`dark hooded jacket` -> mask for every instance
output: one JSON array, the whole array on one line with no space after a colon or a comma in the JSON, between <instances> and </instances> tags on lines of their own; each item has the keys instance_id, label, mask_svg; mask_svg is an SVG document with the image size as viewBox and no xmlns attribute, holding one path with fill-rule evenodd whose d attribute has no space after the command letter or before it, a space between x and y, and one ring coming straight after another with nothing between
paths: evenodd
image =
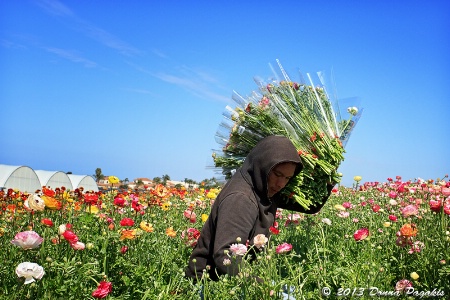
<instances>
[{"instance_id":1,"label":"dark hooded jacket","mask_svg":"<svg viewBox=\"0 0 450 300\"><path fill-rule=\"evenodd\" d=\"M198 242L191 255L185 274L195 280L202 278L203 270L207 269L212 280L217 280L219 275L227 274L234 275L238 274L238 266L234 263L230 266L224 265L224 259L229 258L225 251L233 244L237 243L238 237L244 245L248 240L252 244L254 237L259 234L270 235L269 229L274 223L277 207L311 214L319 211L325 202L318 206L311 207L307 211L296 202L281 203L279 193L268 199L268 174L277 165L281 163L290 162L297 164L295 176L302 170L302 164L298 152L288 138L281 136L269 136L260 141L249 153L242 166L225 185L215 200L208 218L202 229ZM331 191L331 184L328 191Z\"/></svg>"}]
</instances>

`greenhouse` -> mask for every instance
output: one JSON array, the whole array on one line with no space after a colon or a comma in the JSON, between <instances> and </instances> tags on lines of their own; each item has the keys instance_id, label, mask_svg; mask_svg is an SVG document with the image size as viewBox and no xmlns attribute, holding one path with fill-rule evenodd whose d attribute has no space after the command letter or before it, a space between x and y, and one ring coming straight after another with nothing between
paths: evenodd
<instances>
[{"instance_id":1,"label":"greenhouse","mask_svg":"<svg viewBox=\"0 0 450 300\"><path fill-rule=\"evenodd\" d=\"M69 174L59 171L34 170L27 166L13 166L0 164L0 188L11 188L30 193L40 190L44 185L51 188L64 187L69 190L73 190L81 187L85 190L91 190L97 192L98 188L97 184L93 177L88 175L77 175Z\"/></svg>"}]
</instances>

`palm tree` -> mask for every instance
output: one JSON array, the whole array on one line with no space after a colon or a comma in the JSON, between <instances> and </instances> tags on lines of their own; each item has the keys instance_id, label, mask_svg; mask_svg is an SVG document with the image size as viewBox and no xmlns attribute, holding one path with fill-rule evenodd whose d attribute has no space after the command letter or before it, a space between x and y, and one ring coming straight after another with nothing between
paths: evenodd
<instances>
[{"instance_id":1,"label":"palm tree","mask_svg":"<svg viewBox=\"0 0 450 300\"><path fill-rule=\"evenodd\" d=\"M162 182L165 186L167 182L168 181L170 180L170 176L166 174L162 176Z\"/></svg>"},{"instance_id":2,"label":"palm tree","mask_svg":"<svg viewBox=\"0 0 450 300\"><path fill-rule=\"evenodd\" d=\"M101 168L96 168L95 173L96 174L92 176L95 178L95 179L97 183L101 180L102 180L106 177L102 174L102 172Z\"/></svg>"},{"instance_id":3,"label":"palm tree","mask_svg":"<svg viewBox=\"0 0 450 300\"><path fill-rule=\"evenodd\" d=\"M154 176L153 181L155 184L160 184L162 180L161 179L160 177L155 177Z\"/></svg>"}]
</instances>

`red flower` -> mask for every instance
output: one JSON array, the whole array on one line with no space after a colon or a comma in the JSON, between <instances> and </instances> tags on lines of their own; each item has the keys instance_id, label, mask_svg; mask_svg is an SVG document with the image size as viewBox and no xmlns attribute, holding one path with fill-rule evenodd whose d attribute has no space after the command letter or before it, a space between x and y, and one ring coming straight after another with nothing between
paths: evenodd
<instances>
[{"instance_id":1,"label":"red flower","mask_svg":"<svg viewBox=\"0 0 450 300\"><path fill-rule=\"evenodd\" d=\"M378 205L376 204L372 206L372 211L376 213L382 208Z\"/></svg>"},{"instance_id":2,"label":"red flower","mask_svg":"<svg viewBox=\"0 0 450 300\"><path fill-rule=\"evenodd\" d=\"M84 194L84 202L89 205L93 205L97 204L98 200L98 195L92 192L89 192Z\"/></svg>"},{"instance_id":3,"label":"red flower","mask_svg":"<svg viewBox=\"0 0 450 300\"><path fill-rule=\"evenodd\" d=\"M268 229L270 230L272 234L277 235L278 235L280 231L276 228L272 226Z\"/></svg>"},{"instance_id":4,"label":"red flower","mask_svg":"<svg viewBox=\"0 0 450 300\"><path fill-rule=\"evenodd\" d=\"M394 221L392 222L397 222L397 217L394 215L389 215L389 220Z\"/></svg>"},{"instance_id":5,"label":"red flower","mask_svg":"<svg viewBox=\"0 0 450 300\"><path fill-rule=\"evenodd\" d=\"M130 218L124 218L120 221L120 225L125 227L126 226L130 226L130 227L134 225L134 220L133 220Z\"/></svg>"},{"instance_id":6,"label":"red flower","mask_svg":"<svg viewBox=\"0 0 450 300\"><path fill-rule=\"evenodd\" d=\"M50 227L54 226L54 225L51 219L45 218L41 220L41 223L46 226Z\"/></svg>"},{"instance_id":7,"label":"red flower","mask_svg":"<svg viewBox=\"0 0 450 300\"><path fill-rule=\"evenodd\" d=\"M429 203L430 210L434 211L435 212L439 212L441 209L441 201L435 200L430 200Z\"/></svg>"},{"instance_id":8,"label":"red flower","mask_svg":"<svg viewBox=\"0 0 450 300\"><path fill-rule=\"evenodd\" d=\"M119 196L116 196L114 199L114 205L121 207L123 207L125 204L125 199Z\"/></svg>"},{"instance_id":9,"label":"red flower","mask_svg":"<svg viewBox=\"0 0 450 300\"><path fill-rule=\"evenodd\" d=\"M450 215L450 201L447 201L444 205L443 209L445 214Z\"/></svg>"},{"instance_id":10,"label":"red flower","mask_svg":"<svg viewBox=\"0 0 450 300\"><path fill-rule=\"evenodd\" d=\"M92 294L93 297L101 299L106 297L112 290L112 283L110 282L101 281L97 288Z\"/></svg>"},{"instance_id":11,"label":"red flower","mask_svg":"<svg viewBox=\"0 0 450 300\"><path fill-rule=\"evenodd\" d=\"M64 231L63 236L70 244L73 244L77 242L78 240L78 239L77 235L73 232L69 230L65 230L67 231Z\"/></svg>"},{"instance_id":12,"label":"red flower","mask_svg":"<svg viewBox=\"0 0 450 300\"><path fill-rule=\"evenodd\" d=\"M122 246L120 251L123 255L124 254L128 251L128 247L126 246Z\"/></svg>"},{"instance_id":13,"label":"red flower","mask_svg":"<svg viewBox=\"0 0 450 300\"><path fill-rule=\"evenodd\" d=\"M361 228L356 231L353 236L355 240L356 241L360 241L366 239L369 235L370 234L368 229L366 228Z\"/></svg>"}]
</instances>

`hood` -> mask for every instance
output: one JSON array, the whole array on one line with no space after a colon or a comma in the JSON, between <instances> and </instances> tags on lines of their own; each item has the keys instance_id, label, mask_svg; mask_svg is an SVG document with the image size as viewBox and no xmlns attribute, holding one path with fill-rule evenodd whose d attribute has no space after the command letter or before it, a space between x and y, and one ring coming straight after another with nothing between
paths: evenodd
<instances>
[{"instance_id":1,"label":"hood","mask_svg":"<svg viewBox=\"0 0 450 300\"><path fill-rule=\"evenodd\" d=\"M300 172L303 166L300 158L296 149L289 139L283 136L268 136L260 141L250 152L247 156L240 170L241 173L244 178L254 189L260 198L267 198L268 192L268 186L267 182L269 173L273 167L281 163L288 162L292 162L297 164L297 167L294 176Z\"/></svg>"}]
</instances>

